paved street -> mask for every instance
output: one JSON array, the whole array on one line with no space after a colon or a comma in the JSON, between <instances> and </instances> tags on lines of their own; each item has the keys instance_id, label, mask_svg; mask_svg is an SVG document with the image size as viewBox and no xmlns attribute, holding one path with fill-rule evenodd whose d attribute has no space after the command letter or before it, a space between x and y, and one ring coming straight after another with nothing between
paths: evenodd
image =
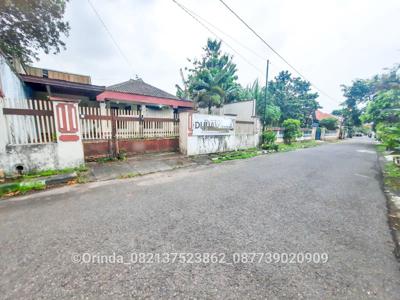
<instances>
[{"instance_id":1,"label":"paved street","mask_svg":"<svg viewBox=\"0 0 400 300\"><path fill-rule=\"evenodd\" d=\"M392 253L393 246L387 222L385 198L381 190L377 158L374 147L368 139L358 138L351 141L292 152L275 154L215 165L183 169L136 178L60 188L14 200L0 201L0 299L77 298L104 299L135 297L140 298L284 298L330 299L334 298L369 299L400 299L400 275L399 266ZM251 253L268 253L326 252L329 256L328 263L232 263L232 253ZM134 253L174 253L226 253L226 263L128 263ZM75 263L71 259L82 259L85 252L85 257L121 255L125 262L109 262Z\"/></svg>"}]
</instances>

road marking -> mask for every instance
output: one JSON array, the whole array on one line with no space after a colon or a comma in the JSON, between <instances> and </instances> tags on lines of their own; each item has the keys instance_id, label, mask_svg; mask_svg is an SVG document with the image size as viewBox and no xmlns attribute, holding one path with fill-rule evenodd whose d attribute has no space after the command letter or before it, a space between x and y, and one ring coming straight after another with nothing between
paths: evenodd
<instances>
[{"instance_id":1,"label":"road marking","mask_svg":"<svg viewBox=\"0 0 400 300\"><path fill-rule=\"evenodd\" d=\"M356 173L354 175L365 178L371 178L368 176Z\"/></svg>"},{"instance_id":2,"label":"road marking","mask_svg":"<svg viewBox=\"0 0 400 300\"><path fill-rule=\"evenodd\" d=\"M375 151L360 149L362 150L356 150L357 152L364 153L375 154Z\"/></svg>"}]
</instances>

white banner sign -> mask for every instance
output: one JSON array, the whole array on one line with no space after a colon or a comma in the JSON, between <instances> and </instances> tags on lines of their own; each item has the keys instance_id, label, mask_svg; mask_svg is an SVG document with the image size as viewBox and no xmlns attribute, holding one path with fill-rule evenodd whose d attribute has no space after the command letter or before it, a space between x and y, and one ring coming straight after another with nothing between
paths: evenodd
<instances>
[{"instance_id":1,"label":"white banner sign","mask_svg":"<svg viewBox=\"0 0 400 300\"><path fill-rule=\"evenodd\" d=\"M192 130L193 130L192 134L196 136L201 135L229 135L234 133L234 119L229 117L211 115L197 114L193 114L192 121Z\"/></svg>"}]
</instances>

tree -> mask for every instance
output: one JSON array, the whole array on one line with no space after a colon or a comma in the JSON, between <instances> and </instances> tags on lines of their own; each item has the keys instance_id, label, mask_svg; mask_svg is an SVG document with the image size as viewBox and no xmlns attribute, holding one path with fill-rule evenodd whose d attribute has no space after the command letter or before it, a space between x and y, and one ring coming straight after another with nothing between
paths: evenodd
<instances>
[{"instance_id":1,"label":"tree","mask_svg":"<svg viewBox=\"0 0 400 300\"><path fill-rule=\"evenodd\" d=\"M347 86L345 85L341 85L344 97L347 99L341 104L343 108L342 110L342 114L344 118L344 125L350 128L360 126L361 124L361 120L360 118L363 112L359 104L366 103L372 99L374 91L374 86L370 80L357 79L353 81L351 85Z\"/></svg>"},{"instance_id":2,"label":"tree","mask_svg":"<svg viewBox=\"0 0 400 300\"><path fill-rule=\"evenodd\" d=\"M317 101L318 93L311 93L311 85L309 82L305 81L298 77L293 78L290 72L286 71L281 71L275 78L274 80L269 83L268 95L271 102L272 103L280 108L281 113L280 122L287 119L295 119L300 120L301 126L305 127L311 125L313 112L321 107Z\"/></svg>"},{"instance_id":3,"label":"tree","mask_svg":"<svg viewBox=\"0 0 400 300\"><path fill-rule=\"evenodd\" d=\"M383 74L375 75L371 80L363 80L369 83L370 93L366 101L360 100L366 103L366 107L363 111L363 113L360 118L364 122L371 122L373 125L372 129L376 131L377 136L389 150L395 150L400 151L400 75L399 73L400 67L399 63L387 72Z\"/></svg>"},{"instance_id":4,"label":"tree","mask_svg":"<svg viewBox=\"0 0 400 300\"><path fill-rule=\"evenodd\" d=\"M2 0L0 4L0 49L4 52L6 56L19 58L24 63L31 63L33 59L38 60L38 50L42 50L47 54L52 51L55 54L60 52L61 48L65 48L65 44L61 39L61 35L67 36L70 28L68 22L63 21L65 10L67 0L6 0Z\"/></svg>"},{"instance_id":5,"label":"tree","mask_svg":"<svg viewBox=\"0 0 400 300\"><path fill-rule=\"evenodd\" d=\"M188 78L184 81L184 85L187 86L187 95L194 100L198 107L208 108L208 112L211 113L211 107L220 107L225 103L235 101L239 92L239 84L237 83L236 66L232 60L233 57L225 53L221 53L221 41L208 39L206 47L203 49L205 53L201 59L188 60L194 64L191 69L186 69L188 72ZM177 96L182 97L184 89L177 85Z\"/></svg>"},{"instance_id":6,"label":"tree","mask_svg":"<svg viewBox=\"0 0 400 300\"><path fill-rule=\"evenodd\" d=\"M266 109L265 110L265 119L263 114L262 118L265 122L266 125L273 126L278 125L279 121L281 117L281 111L279 107L275 105L271 104L273 105L267 105Z\"/></svg>"},{"instance_id":7,"label":"tree","mask_svg":"<svg viewBox=\"0 0 400 300\"><path fill-rule=\"evenodd\" d=\"M300 121L298 120L292 119L288 119L283 122L284 132L283 137L285 145L286 144L292 144L295 140L296 142L296 138L301 136L302 134L301 130L300 129Z\"/></svg>"},{"instance_id":8,"label":"tree","mask_svg":"<svg viewBox=\"0 0 400 300\"><path fill-rule=\"evenodd\" d=\"M336 130L338 126L338 120L335 118L326 118L319 121L319 125L322 127L324 127L328 130Z\"/></svg>"}]
</instances>

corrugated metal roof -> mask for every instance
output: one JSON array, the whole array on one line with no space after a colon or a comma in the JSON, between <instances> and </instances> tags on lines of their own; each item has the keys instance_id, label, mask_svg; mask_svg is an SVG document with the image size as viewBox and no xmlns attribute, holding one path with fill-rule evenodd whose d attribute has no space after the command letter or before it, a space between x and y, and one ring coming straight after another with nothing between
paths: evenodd
<instances>
[{"instance_id":1,"label":"corrugated metal roof","mask_svg":"<svg viewBox=\"0 0 400 300\"><path fill-rule=\"evenodd\" d=\"M133 94L137 94L161 98L165 98L177 100L181 100L179 98L162 90L151 85L146 83L141 79L134 80L133 78L129 80L118 84L112 85L106 88L106 90L111 91L126 93Z\"/></svg>"}]
</instances>

